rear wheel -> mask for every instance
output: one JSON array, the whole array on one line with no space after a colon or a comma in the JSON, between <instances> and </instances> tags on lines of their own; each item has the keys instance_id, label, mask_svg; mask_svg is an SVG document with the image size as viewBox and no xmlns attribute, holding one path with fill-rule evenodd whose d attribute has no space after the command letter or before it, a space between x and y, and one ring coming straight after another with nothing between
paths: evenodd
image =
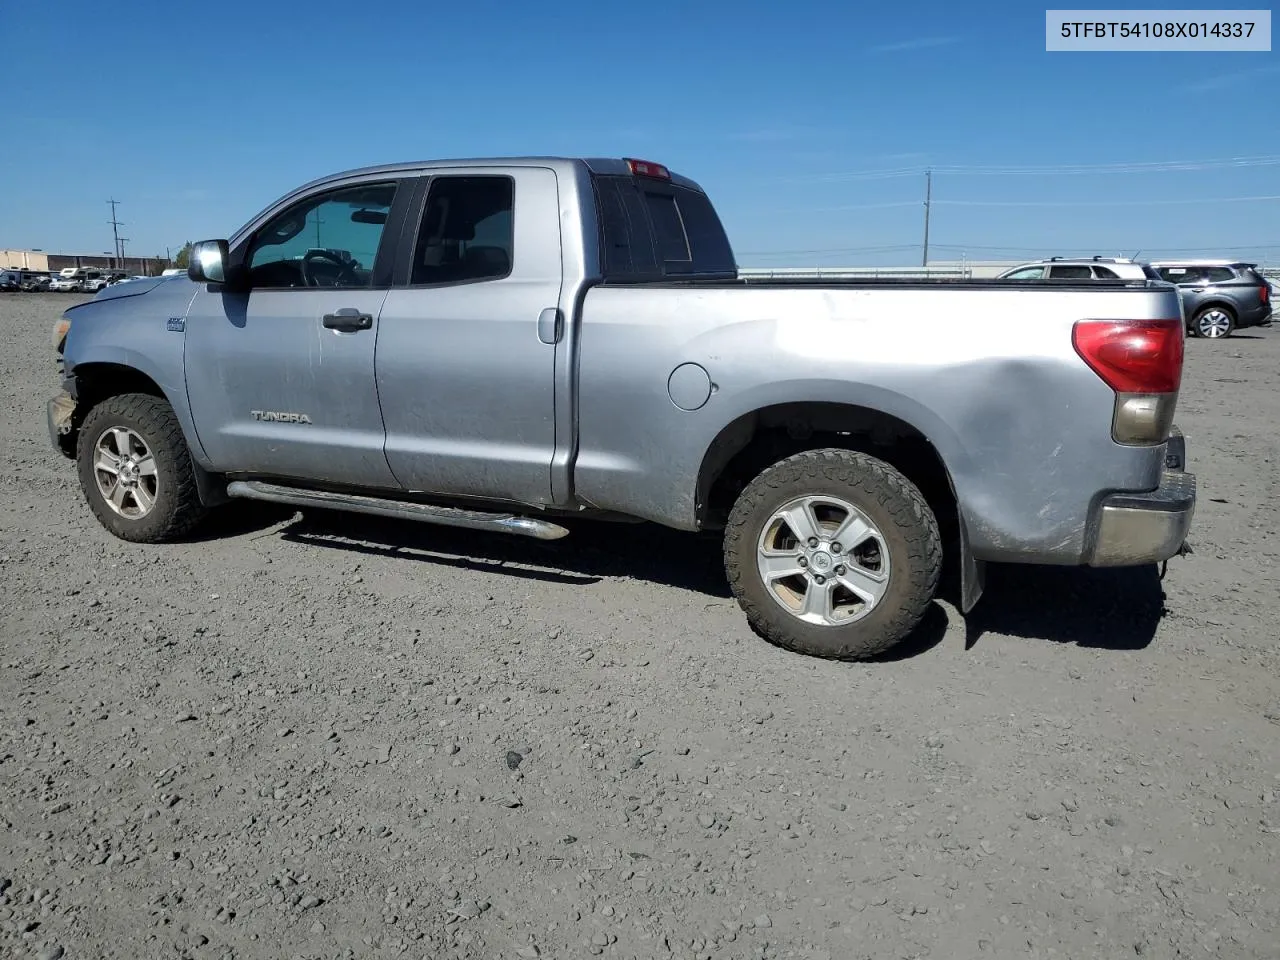
<instances>
[{"instance_id":1,"label":"rear wheel","mask_svg":"<svg viewBox=\"0 0 1280 960\"><path fill-rule=\"evenodd\" d=\"M197 493L193 464L181 428L169 404L161 398L145 394L125 394L107 399L90 410L80 428L77 446L78 473L85 498L98 520L114 535L127 541L151 543L177 539L194 527L205 514Z\"/></svg>"},{"instance_id":2,"label":"rear wheel","mask_svg":"<svg viewBox=\"0 0 1280 960\"><path fill-rule=\"evenodd\" d=\"M1211 305L1197 313L1192 323L1192 330L1196 336L1206 338L1221 338L1229 336L1235 328L1235 317L1226 307Z\"/></svg>"},{"instance_id":3,"label":"rear wheel","mask_svg":"<svg viewBox=\"0 0 1280 960\"><path fill-rule=\"evenodd\" d=\"M732 590L754 628L772 643L798 652L835 659L864 659L880 654L904 639L920 621L935 593L943 559L937 520L918 489L894 467L868 455L836 448L799 453L767 469L744 489L731 512L725 532L725 567Z\"/></svg>"}]
</instances>

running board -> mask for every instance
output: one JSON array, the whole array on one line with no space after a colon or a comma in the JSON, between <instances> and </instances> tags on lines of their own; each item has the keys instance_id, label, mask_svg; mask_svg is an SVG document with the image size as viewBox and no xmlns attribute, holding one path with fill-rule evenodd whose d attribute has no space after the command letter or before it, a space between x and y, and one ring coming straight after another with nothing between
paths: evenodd
<instances>
[{"instance_id":1,"label":"running board","mask_svg":"<svg viewBox=\"0 0 1280 960\"><path fill-rule=\"evenodd\" d=\"M482 512L367 496L339 493L292 487L257 481L233 481L227 487L227 496L284 504L304 508L311 507L333 509L441 525L491 531L548 540L560 539L570 534L568 529L544 520L508 514Z\"/></svg>"}]
</instances>

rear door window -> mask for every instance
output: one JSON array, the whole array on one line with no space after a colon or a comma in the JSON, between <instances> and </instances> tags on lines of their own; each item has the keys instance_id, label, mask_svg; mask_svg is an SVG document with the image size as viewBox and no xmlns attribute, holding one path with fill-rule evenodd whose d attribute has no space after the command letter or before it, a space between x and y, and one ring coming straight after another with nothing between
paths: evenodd
<instances>
[{"instance_id":1,"label":"rear door window","mask_svg":"<svg viewBox=\"0 0 1280 960\"><path fill-rule=\"evenodd\" d=\"M1050 268L1049 277L1052 279L1092 279L1090 267L1086 265L1055 265Z\"/></svg>"},{"instance_id":2,"label":"rear door window","mask_svg":"<svg viewBox=\"0 0 1280 960\"><path fill-rule=\"evenodd\" d=\"M415 249L411 279L411 285L428 285L468 283L503 279L511 273L514 255L514 181L510 176L439 176L431 183Z\"/></svg>"},{"instance_id":3,"label":"rear door window","mask_svg":"<svg viewBox=\"0 0 1280 960\"><path fill-rule=\"evenodd\" d=\"M1236 277L1234 272L1230 268L1224 267L1212 267L1207 270L1206 274L1208 282L1213 283L1221 283L1233 281Z\"/></svg>"},{"instance_id":4,"label":"rear door window","mask_svg":"<svg viewBox=\"0 0 1280 960\"><path fill-rule=\"evenodd\" d=\"M1160 276L1167 281L1180 285L1190 285L1199 282L1202 272L1195 268L1182 266L1159 267Z\"/></svg>"}]
</instances>

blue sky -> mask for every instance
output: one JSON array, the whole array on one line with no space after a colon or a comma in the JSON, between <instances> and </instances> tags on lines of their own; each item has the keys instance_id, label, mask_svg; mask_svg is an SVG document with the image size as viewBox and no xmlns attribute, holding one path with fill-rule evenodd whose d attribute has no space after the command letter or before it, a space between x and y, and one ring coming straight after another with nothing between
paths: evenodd
<instances>
[{"instance_id":1,"label":"blue sky","mask_svg":"<svg viewBox=\"0 0 1280 960\"><path fill-rule=\"evenodd\" d=\"M819 0L659 2L429 3L394 0L177 4L130 0L128 18L95 2L63 0L50 15L7 17L0 33L0 88L8 92L0 147L0 246L91 254L112 249L107 198L116 197L130 254L153 255L191 240L225 235L285 191L313 177L367 163L451 156L522 154L637 156L665 163L703 183L718 205L743 265L919 263L925 166L935 166L930 259L1004 259L1056 253L1217 253L1280 260L1280 199L1192 200L1280 197L1280 53L1046 53L1043 6L1025 3L869 5ZM1168 161L1218 161L1242 156L1265 160L1170 171Z\"/></svg>"}]
</instances>

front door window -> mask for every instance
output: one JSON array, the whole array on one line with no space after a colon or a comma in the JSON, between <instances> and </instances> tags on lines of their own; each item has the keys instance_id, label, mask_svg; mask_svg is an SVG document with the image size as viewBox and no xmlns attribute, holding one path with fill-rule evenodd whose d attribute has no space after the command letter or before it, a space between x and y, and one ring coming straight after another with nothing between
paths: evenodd
<instances>
[{"instance_id":1,"label":"front door window","mask_svg":"<svg viewBox=\"0 0 1280 960\"><path fill-rule=\"evenodd\" d=\"M356 289L374 287L374 263L381 245L389 212L398 186L393 182L361 185L309 197L270 221L254 235L245 261L253 288L327 288Z\"/></svg>"}]
</instances>

